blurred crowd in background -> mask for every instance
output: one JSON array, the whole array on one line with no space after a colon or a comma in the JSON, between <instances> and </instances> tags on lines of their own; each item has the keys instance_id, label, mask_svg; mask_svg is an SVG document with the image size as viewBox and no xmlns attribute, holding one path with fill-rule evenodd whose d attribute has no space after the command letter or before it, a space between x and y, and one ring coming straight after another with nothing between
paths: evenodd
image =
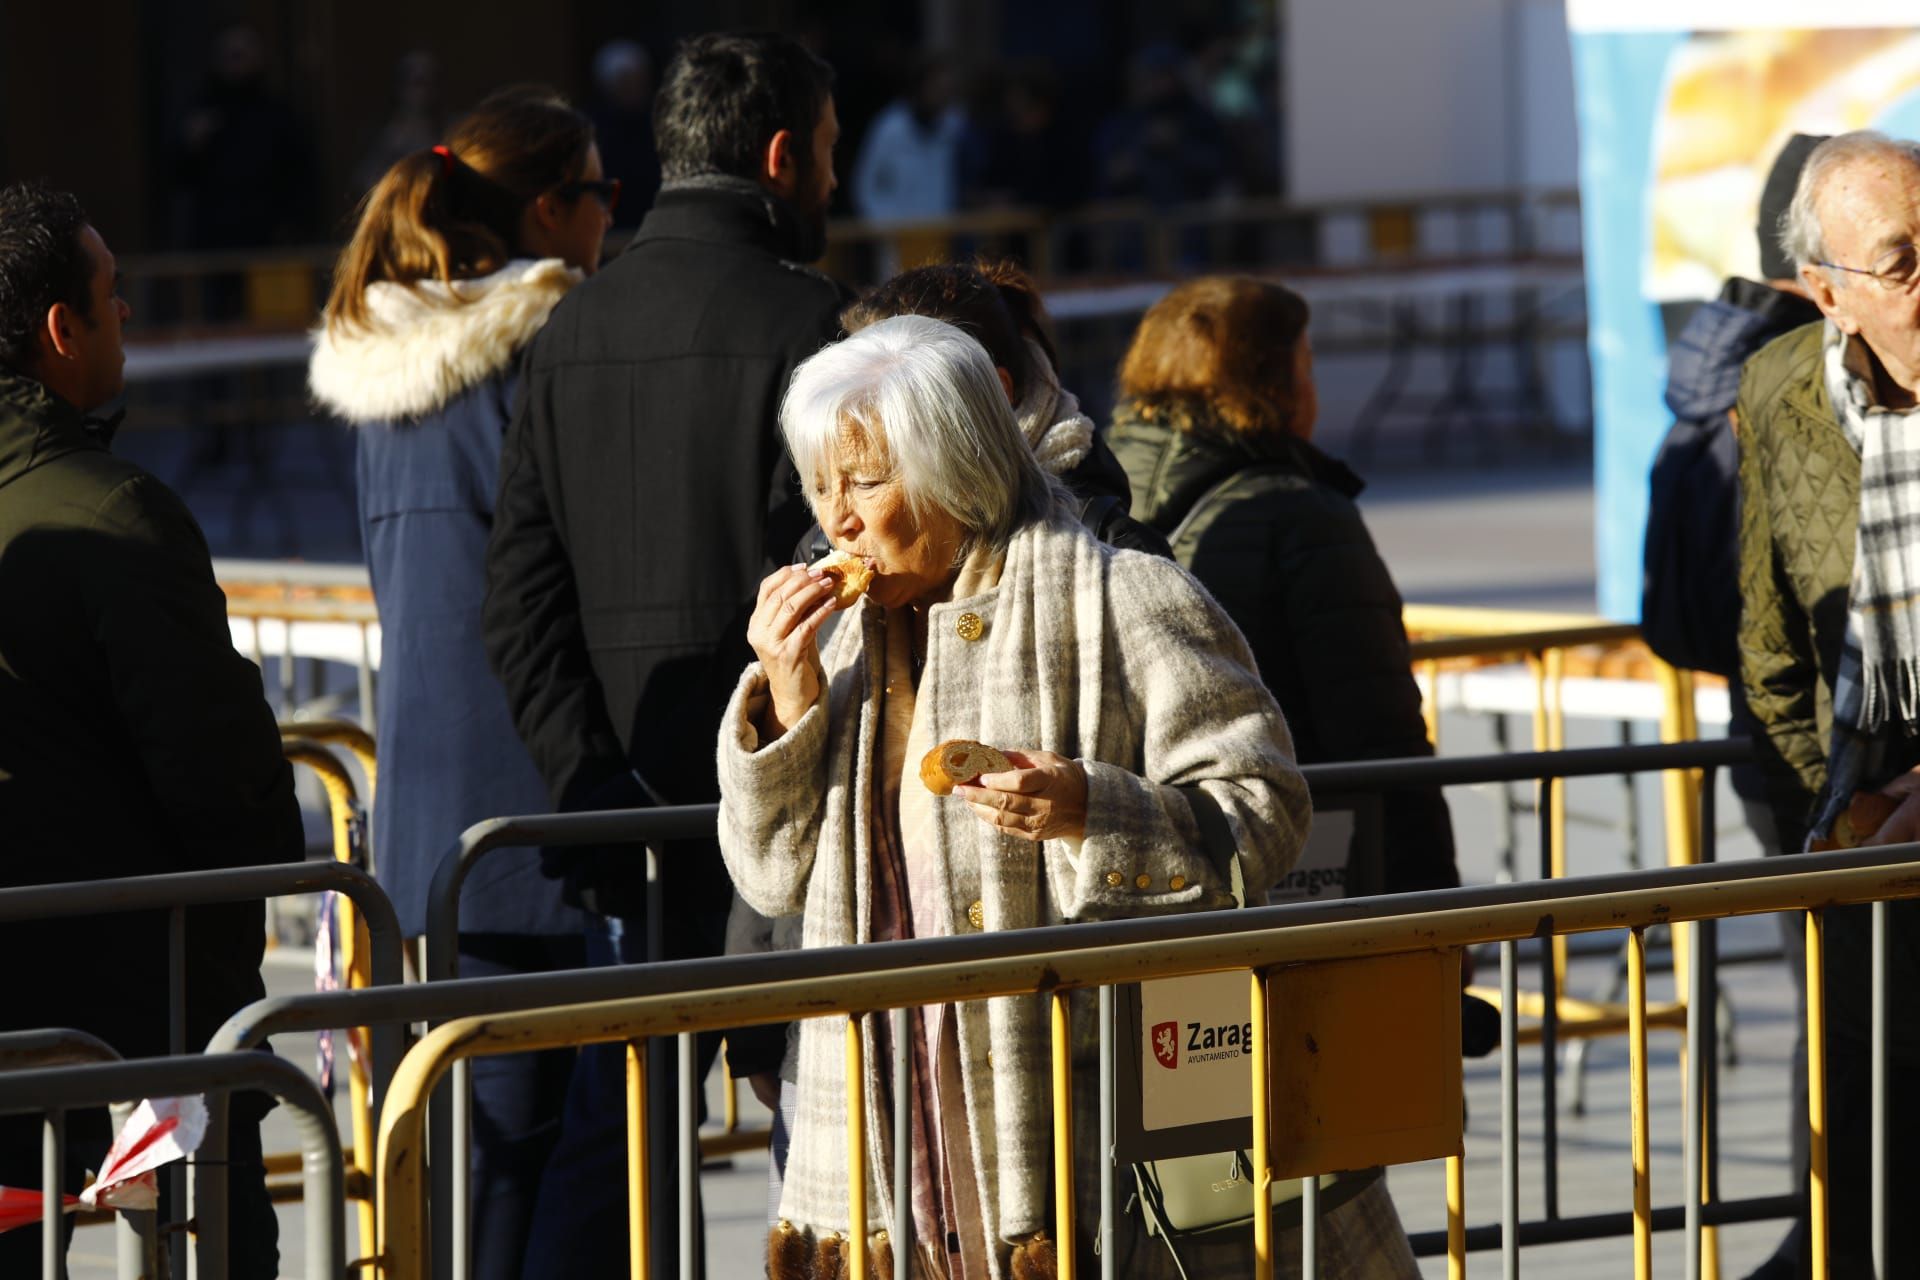
<instances>
[{"instance_id":1,"label":"blurred crowd in background","mask_svg":"<svg viewBox=\"0 0 1920 1280\"><path fill-rule=\"evenodd\" d=\"M854 31L830 21L800 25L802 40L839 69L842 181L832 213L875 220L940 218L975 210L1015 207L1057 212L1091 202L1130 201L1156 208L1220 198L1279 194L1282 172L1278 33L1272 0L1231 0L1213 5L1177 6L1160 22L1113 21L1070 4L1001 33L1002 52L988 59L932 51L909 30ZM290 60L256 28L240 23L218 31L204 61L184 110L168 113L149 230L154 246L202 251L336 240L358 197L396 157L430 146L466 104L448 91L442 52L427 45L407 51L393 66L387 116L369 135L354 142L358 157L345 184L331 191L319 154L324 121L302 110L280 71ZM635 227L660 183L650 116L658 69L671 53L671 41L620 36L589 50L569 91L593 118L608 174L625 184L616 226Z\"/></svg>"}]
</instances>

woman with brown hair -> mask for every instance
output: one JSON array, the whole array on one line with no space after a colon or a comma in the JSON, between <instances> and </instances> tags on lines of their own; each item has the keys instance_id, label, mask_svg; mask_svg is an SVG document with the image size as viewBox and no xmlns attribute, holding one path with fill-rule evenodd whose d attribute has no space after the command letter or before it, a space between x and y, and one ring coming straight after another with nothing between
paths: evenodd
<instances>
[{"instance_id":1,"label":"woman with brown hair","mask_svg":"<svg viewBox=\"0 0 1920 1280\"><path fill-rule=\"evenodd\" d=\"M1176 559L1206 585L1249 639L1263 676L1288 718L1302 763L1431 755L1410 663L1399 595L1353 500L1364 486L1355 472L1311 443L1318 410L1305 300L1280 284L1244 277L1213 276L1179 285L1145 314L1123 361L1111 443L1132 481L1134 514L1168 536ZM1386 802L1384 890L1393 893L1458 885L1449 813L1438 790L1396 792Z\"/></svg>"},{"instance_id":2,"label":"woman with brown hair","mask_svg":"<svg viewBox=\"0 0 1920 1280\"><path fill-rule=\"evenodd\" d=\"M1363 485L1352 471L1311 444L1318 408L1304 299L1277 283L1219 275L1183 283L1146 312L1122 363L1111 443L1132 482L1134 514L1168 536L1175 558L1207 588L1245 635L1265 682L1286 715L1301 763L1431 755L1412 672L1398 593L1353 501ZM1371 1190L1321 1224L1321 1273L1399 1279L1419 1275L1378 1170L1347 1172L1327 1195L1337 1201L1363 1185ZM1383 802L1385 865L1380 889L1393 892L1458 885L1450 816L1439 790L1391 793Z\"/></svg>"},{"instance_id":3,"label":"woman with brown hair","mask_svg":"<svg viewBox=\"0 0 1920 1280\"><path fill-rule=\"evenodd\" d=\"M605 178L589 121L551 90L523 86L489 96L436 146L398 160L362 201L355 234L340 258L309 372L315 400L356 428L361 533L382 624L382 661L376 701L382 783L372 822L380 876L410 937L424 933L428 887L441 857L468 826L486 817L548 810L550 800L482 650L480 616L502 441L513 398L517 356L571 286L595 269L620 185ZM474 1259L480 1277L517 1277L534 1202L558 1128L573 1055L558 1052L491 1059L474 1069ZM529 972L584 965L582 921L532 859L504 859L471 879L461 905L460 964L463 977Z\"/></svg>"}]
</instances>

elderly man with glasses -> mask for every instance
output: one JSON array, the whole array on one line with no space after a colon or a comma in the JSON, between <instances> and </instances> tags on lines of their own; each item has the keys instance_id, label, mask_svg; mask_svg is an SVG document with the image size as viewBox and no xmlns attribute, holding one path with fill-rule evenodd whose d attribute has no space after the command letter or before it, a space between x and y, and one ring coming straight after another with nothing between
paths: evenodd
<instances>
[{"instance_id":1,"label":"elderly man with glasses","mask_svg":"<svg viewBox=\"0 0 1920 1280\"><path fill-rule=\"evenodd\" d=\"M1781 241L1823 318L1776 339L1745 364L1736 412L1741 454L1741 666L1748 699L1764 731L1757 747L1783 850L1920 840L1920 250L1920 145L1858 131L1829 138L1810 154L1780 229ZM1832 1275L1873 1275L1869 1238L1870 1064L1870 925L1865 906L1827 911L1828 1089ZM1920 1068L1920 908L1906 902L1892 907L1891 1035L1897 1083ZM1892 1205L1912 1205L1920 1188L1920 1102L1898 1084L1890 1092ZM1804 1218L1757 1277L1805 1275L1809 1242ZM1911 1236L1910 1215L1896 1214L1895 1238Z\"/></svg>"}]
</instances>

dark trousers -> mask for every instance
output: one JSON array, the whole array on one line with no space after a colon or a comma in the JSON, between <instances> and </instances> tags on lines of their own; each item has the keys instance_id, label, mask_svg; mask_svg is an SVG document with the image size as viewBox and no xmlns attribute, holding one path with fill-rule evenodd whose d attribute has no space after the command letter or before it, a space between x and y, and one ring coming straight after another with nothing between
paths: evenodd
<instances>
[{"instance_id":1,"label":"dark trousers","mask_svg":"<svg viewBox=\"0 0 1920 1280\"><path fill-rule=\"evenodd\" d=\"M542 1180L561 1131L563 1111L576 1054L569 1049L484 1057L472 1059L471 1231L473 1274L477 1280L517 1280L530 1234ZM462 978L518 975L585 967L587 951L581 936L461 934L460 971Z\"/></svg>"},{"instance_id":2,"label":"dark trousers","mask_svg":"<svg viewBox=\"0 0 1920 1280\"><path fill-rule=\"evenodd\" d=\"M229 1261L231 1280L272 1280L279 1275L278 1221L267 1193L259 1122L234 1116L229 1135L230 1236ZM42 1122L37 1115L0 1118L0 1185L38 1189L41 1185ZM64 1192L78 1194L86 1170L99 1168L111 1143L110 1125L105 1109L90 1109L68 1113ZM37 1223L0 1235L0 1277L37 1277L40 1273L41 1229ZM167 1166L159 1171L161 1223L176 1221ZM236 1094L235 1111L247 1111L252 1100ZM64 1226L70 1240L73 1227L70 1215Z\"/></svg>"},{"instance_id":3,"label":"dark trousers","mask_svg":"<svg viewBox=\"0 0 1920 1280\"><path fill-rule=\"evenodd\" d=\"M628 1260L625 1047L619 1043L584 1047L580 1052L568 1088L560 1137L549 1160L525 1254L524 1280L549 1280L626 1274ZM673 1040L654 1041L648 1056L650 1219L652 1227L652 1275L675 1276L679 1268L677 1110L678 1086L677 1054ZM646 959L645 938L639 923L601 916L586 934L587 961L592 966L641 963ZM703 1081L718 1049L718 1037L702 1036L696 1059L697 1078ZM694 1244L699 1248L704 1221L696 1198ZM698 1119L706 1114L702 1099Z\"/></svg>"},{"instance_id":4,"label":"dark trousers","mask_svg":"<svg viewBox=\"0 0 1920 1280\"><path fill-rule=\"evenodd\" d=\"M1835 1276L1871 1276L1872 1063L1870 1046L1871 908L1851 905L1825 910L1827 1037L1826 1131L1827 1135L1830 1273ZM1920 1076L1920 906L1911 902L1894 902L1888 908L1889 1074L1887 1098L1888 1194L1894 1275L1911 1275L1920 1246L1909 1209L1920 1200L1920 1099L1912 1085ZM1753 1275L1771 1280L1811 1275L1809 1215L1804 1207L1774 1256ZM1805 1191L1806 1165L1796 1164L1796 1189ZM1796 1119L1805 1120L1805 1103L1796 1104ZM1803 915L1795 932L1804 947ZM1795 1158L1800 1162L1803 1149L1796 1143Z\"/></svg>"}]
</instances>

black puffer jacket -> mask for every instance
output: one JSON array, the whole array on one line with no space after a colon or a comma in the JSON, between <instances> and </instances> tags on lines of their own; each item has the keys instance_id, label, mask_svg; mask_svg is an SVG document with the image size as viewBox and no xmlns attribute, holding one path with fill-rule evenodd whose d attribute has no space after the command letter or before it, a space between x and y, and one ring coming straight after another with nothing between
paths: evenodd
<instances>
[{"instance_id":1,"label":"black puffer jacket","mask_svg":"<svg viewBox=\"0 0 1920 1280\"><path fill-rule=\"evenodd\" d=\"M1665 402L1675 418L1656 458L1650 478L1641 617L1643 636L1657 655L1676 666L1715 673L1728 679L1729 735L1760 739L1763 731L1748 706L1740 675L1738 636L1741 609L1739 549L1738 441L1728 415L1736 404L1744 362L1773 339L1820 316L1809 300L1737 277L1726 282L1719 299L1700 305L1672 346ZM1735 790L1745 799L1763 800L1765 789L1757 766L1741 766L1730 771Z\"/></svg>"},{"instance_id":2,"label":"black puffer jacket","mask_svg":"<svg viewBox=\"0 0 1920 1280\"><path fill-rule=\"evenodd\" d=\"M181 500L155 477L108 452L109 433L26 377L0 370L0 887L298 862L305 852L300 814L258 668L235 651L203 534ZM0 1031L67 1025L98 1034L127 1057L168 1053L165 913L0 923ZM186 914L187 1048L196 1051L229 1015L262 996L263 904L196 907Z\"/></svg>"},{"instance_id":3,"label":"black puffer jacket","mask_svg":"<svg viewBox=\"0 0 1920 1280\"><path fill-rule=\"evenodd\" d=\"M1198 406L1147 410L1125 403L1117 410L1109 441L1132 481L1133 514L1168 535L1175 557L1212 592L1247 636L1264 679L1285 712L1301 764L1431 755L1401 616L1401 600L1353 501L1363 484L1346 465L1293 438L1249 440L1216 428ZM1438 790L1393 793L1384 807L1387 892L1449 887L1459 883L1449 812Z\"/></svg>"}]
</instances>

